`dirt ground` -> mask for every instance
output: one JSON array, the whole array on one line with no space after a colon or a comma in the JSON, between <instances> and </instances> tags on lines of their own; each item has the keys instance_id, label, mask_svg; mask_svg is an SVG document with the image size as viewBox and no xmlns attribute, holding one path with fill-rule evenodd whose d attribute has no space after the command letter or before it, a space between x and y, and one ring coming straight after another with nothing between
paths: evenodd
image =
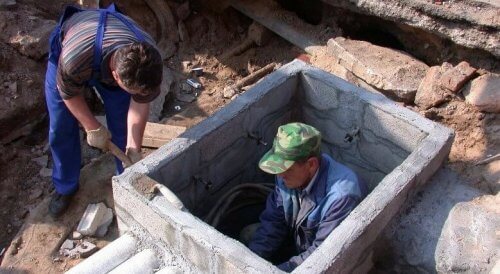
<instances>
[{"instance_id":1,"label":"dirt ground","mask_svg":"<svg viewBox=\"0 0 500 274\"><path fill-rule=\"evenodd\" d=\"M253 47L239 55L223 60L219 57L228 49L238 45L245 39L247 30L251 20L231 10L219 15L205 10L199 5L193 4L191 14L185 21L189 39L179 43L177 53L166 61L173 74L175 82L165 104L162 123L191 127L204 119L232 100L222 97L224 87L231 84L270 63L285 64L304 53L278 36L273 36L269 43L260 47ZM47 146L47 132L48 122L46 117L28 135L4 145L0 158L0 251L8 246L29 213L53 190L50 177L41 173L41 166L32 159L45 155L49 156L47 166L51 167L50 153ZM495 191L483 176L487 165L475 165L476 161L498 153L500 138L500 120L497 114L485 114L466 104L463 98L457 96L450 102L429 110L419 110L417 106L407 105L406 107L455 130L456 135L450 155L448 165L470 180L471 184L489 193ZM28 76L37 87L34 91L43 93L43 84L45 60L27 60L7 44L5 39L0 39L0 54L9 60L22 60L7 67L0 65L0 84L9 82L13 79ZM49 5L36 3L35 1L18 1L19 11L14 9L14 22L23 22L17 18L25 13L55 20L62 5L73 1L51 1ZM204 75L198 78L204 89L188 93L197 99L191 103L179 101L174 94L182 92L182 83L192 76L189 71L196 67L203 67ZM36 67L34 74L29 74L29 67ZM158 27L150 24L149 28L156 32ZM2 93L1 100L11 95ZM24 70L17 69L28 63ZM150 13L144 18L154 18ZM45 108L43 102L39 108Z\"/></svg>"}]
</instances>

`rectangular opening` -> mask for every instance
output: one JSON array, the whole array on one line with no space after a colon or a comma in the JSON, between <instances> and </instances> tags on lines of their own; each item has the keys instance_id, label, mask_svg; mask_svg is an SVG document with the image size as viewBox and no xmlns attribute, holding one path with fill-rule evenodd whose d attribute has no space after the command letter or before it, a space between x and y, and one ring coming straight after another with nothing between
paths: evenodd
<instances>
[{"instance_id":1,"label":"rectangular opening","mask_svg":"<svg viewBox=\"0 0 500 274\"><path fill-rule=\"evenodd\" d=\"M258 160L270 149L278 127L288 122L299 121L312 125L322 132L322 150L339 162L348 166L369 184L370 195L331 233L340 236L327 238L323 243L296 271L314 268L314 274L329 271L349 271L362 264L373 241L402 205L411 191L432 175L449 153L453 136L451 131L416 114L377 94L373 94L332 75L311 67L300 61L295 61L272 73L215 114L181 135L114 179L115 206L125 213L118 216L126 223L138 224L198 268L210 271L219 271L224 268L260 272L276 272L276 268L233 239L240 240L240 231L245 225L255 222L263 209L267 191L274 186L274 178L258 169ZM151 200L133 186L138 174L147 176L164 185L182 201L188 212L182 212L157 197ZM233 188L241 188L237 195L228 195ZM157 232L165 227L169 227L168 232ZM192 259L210 256L207 260Z\"/></svg>"}]
</instances>

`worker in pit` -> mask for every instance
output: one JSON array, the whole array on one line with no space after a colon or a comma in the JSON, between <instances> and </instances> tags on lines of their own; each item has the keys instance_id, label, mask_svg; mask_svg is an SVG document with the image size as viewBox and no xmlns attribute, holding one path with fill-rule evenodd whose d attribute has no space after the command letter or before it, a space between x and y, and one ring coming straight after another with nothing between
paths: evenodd
<instances>
[{"instance_id":1,"label":"worker in pit","mask_svg":"<svg viewBox=\"0 0 500 274\"><path fill-rule=\"evenodd\" d=\"M45 83L45 94L50 120L49 141L53 159L53 171L52 178L55 189L49 207L49 213L56 218L64 212L78 188L81 163L81 156L79 132L79 123L87 133L88 145L107 151L109 139L122 150L135 162L141 159L141 151L142 139L149 112L149 103L159 95L162 78L162 59L153 39L132 20L116 10L116 6L112 5L106 9L85 10L72 6L66 7L56 27L49 38L50 51ZM92 88L95 90L103 101L109 130L98 121L91 112L83 94ZM123 169L122 163L116 158L117 173L121 173Z\"/></svg>"},{"instance_id":2,"label":"worker in pit","mask_svg":"<svg viewBox=\"0 0 500 274\"><path fill-rule=\"evenodd\" d=\"M320 152L321 136L320 132L312 126L301 123L290 123L279 127L271 149L260 159L259 166L264 172L277 175L275 190L268 197L265 209L260 216L260 226L254 234L249 244L249 248L258 255L277 264L278 268L285 271L291 271L303 262L349 214L361 201L367 195L367 188L363 181L349 168L337 162L327 155Z\"/></svg>"}]
</instances>

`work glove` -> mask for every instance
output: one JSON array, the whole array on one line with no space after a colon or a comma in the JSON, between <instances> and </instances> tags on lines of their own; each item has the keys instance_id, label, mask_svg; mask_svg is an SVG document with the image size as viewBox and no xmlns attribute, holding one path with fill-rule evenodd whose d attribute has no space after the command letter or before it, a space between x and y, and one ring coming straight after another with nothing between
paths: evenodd
<instances>
[{"instance_id":1,"label":"work glove","mask_svg":"<svg viewBox=\"0 0 500 274\"><path fill-rule=\"evenodd\" d=\"M132 164L134 164L139 161L142 160L142 154L140 149L132 148L126 148L126 154L129 158L131 160Z\"/></svg>"},{"instance_id":2,"label":"work glove","mask_svg":"<svg viewBox=\"0 0 500 274\"><path fill-rule=\"evenodd\" d=\"M104 151L108 151L108 143L111 138L111 133L105 127L101 125L98 129L86 131L87 135L87 142L90 146L98 148Z\"/></svg>"}]
</instances>

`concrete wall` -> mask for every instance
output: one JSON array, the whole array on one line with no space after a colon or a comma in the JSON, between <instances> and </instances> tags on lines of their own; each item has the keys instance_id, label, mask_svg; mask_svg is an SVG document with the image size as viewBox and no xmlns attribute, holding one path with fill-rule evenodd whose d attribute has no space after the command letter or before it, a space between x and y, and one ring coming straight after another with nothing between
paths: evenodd
<instances>
[{"instance_id":1,"label":"concrete wall","mask_svg":"<svg viewBox=\"0 0 500 274\"><path fill-rule=\"evenodd\" d=\"M251 252L240 243L227 237L195 217L203 216L220 195L239 183L268 181L273 179L256 169L258 160L270 147L278 126L289 121L303 121L317 127L324 135L323 149L337 159L353 168L371 185L372 192L314 253L296 271L317 273L325 271L340 272L351 271L369 256L371 244L415 188L427 180L447 156L451 145L452 132L406 109L379 95L371 94L332 75L311 67L300 61L294 61L271 74L237 99L212 116L155 152L114 179L113 186L118 217L123 211L123 222L137 223L203 272L278 272L279 270ZM140 174L145 174L170 188L185 204L194 215L174 209L166 202L162 205L150 201L133 189L131 183ZM349 133L353 138L346 138Z\"/></svg>"}]
</instances>

